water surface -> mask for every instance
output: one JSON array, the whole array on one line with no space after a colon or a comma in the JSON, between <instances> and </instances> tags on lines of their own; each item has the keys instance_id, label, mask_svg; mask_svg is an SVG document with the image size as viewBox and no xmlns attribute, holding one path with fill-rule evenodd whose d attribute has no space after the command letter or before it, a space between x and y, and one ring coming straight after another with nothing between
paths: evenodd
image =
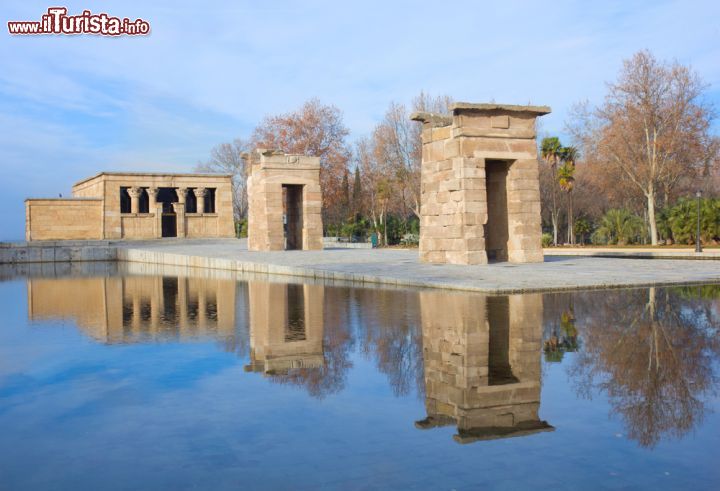
<instances>
[{"instance_id":1,"label":"water surface","mask_svg":"<svg viewBox=\"0 0 720 491\"><path fill-rule=\"evenodd\" d=\"M239 278L222 272L165 269L150 273L138 266L97 265L21 272L4 269L0 292L0 489L173 489L715 489L720 488L718 395L718 361L720 354L720 286L686 287L499 296L430 290L354 288L275 277Z\"/></svg>"}]
</instances>

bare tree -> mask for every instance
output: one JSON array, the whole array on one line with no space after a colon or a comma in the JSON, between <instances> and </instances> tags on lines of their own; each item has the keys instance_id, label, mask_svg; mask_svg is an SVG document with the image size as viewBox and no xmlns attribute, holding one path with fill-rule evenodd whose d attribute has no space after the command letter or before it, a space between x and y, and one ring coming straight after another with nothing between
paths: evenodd
<instances>
[{"instance_id":1,"label":"bare tree","mask_svg":"<svg viewBox=\"0 0 720 491\"><path fill-rule=\"evenodd\" d=\"M573 122L569 127L586 158L599 164L614 182L626 181L644 200L651 244L656 245L658 240L656 209L663 192L667 200L683 176L697 175L716 157L717 149L708 133L714 114L711 106L703 98L705 87L697 75L691 69L676 62L668 63L658 61L649 51L640 51L624 63L617 82L609 85L609 91L603 104L598 109L575 113L585 119Z\"/></svg>"},{"instance_id":2,"label":"bare tree","mask_svg":"<svg viewBox=\"0 0 720 491\"><path fill-rule=\"evenodd\" d=\"M217 145L212 149L210 158L207 162L201 163L196 166L196 171L201 172L232 174L233 198L233 207L235 219L241 219L245 217L247 213L246 163L242 155L249 151L249 142L239 138L230 143L225 143Z\"/></svg>"},{"instance_id":3,"label":"bare tree","mask_svg":"<svg viewBox=\"0 0 720 491\"><path fill-rule=\"evenodd\" d=\"M405 218L411 213L418 217L420 212L420 191L422 148L421 132L422 126L409 120L410 112L417 111L443 113L449 112L449 107L452 103L452 99L448 95L434 97L422 92L412 100L410 111L403 103L391 102L382 121L374 128L373 137L374 151L387 168L388 173L385 178L390 179L393 188L390 206L392 210Z\"/></svg>"}]
</instances>

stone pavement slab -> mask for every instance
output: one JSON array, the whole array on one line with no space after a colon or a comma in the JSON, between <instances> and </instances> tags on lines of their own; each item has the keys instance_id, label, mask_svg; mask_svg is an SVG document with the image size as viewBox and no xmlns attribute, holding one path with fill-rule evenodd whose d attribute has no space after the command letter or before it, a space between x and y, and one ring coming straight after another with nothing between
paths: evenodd
<instances>
[{"instance_id":1,"label":"stone pavement slab","mask_svg":"<svg viewBox=\"0 0 720 491\"><path fill-rule=\"evenodd\" d=\"M497 263L486 265L435 265L419 263L417 249L328 249L320 251L288 251L248 252L245 240L230 239L136 241L134 242L115 242L118 260L275 274L280 274L313 278L419 287L427 287L495 293L505 293L680 284L720 283L720 261L704 261L677 259L629 259L598 257L569 257L547 256L544 263L524 264Z\"/></svg>"}]
</instances>

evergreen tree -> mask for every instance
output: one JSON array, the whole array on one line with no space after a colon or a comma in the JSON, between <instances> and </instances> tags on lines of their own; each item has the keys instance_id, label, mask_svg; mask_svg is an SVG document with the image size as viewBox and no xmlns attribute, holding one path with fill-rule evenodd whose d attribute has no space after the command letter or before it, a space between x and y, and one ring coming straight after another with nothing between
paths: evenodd
<instances>
[{"instance_id":1,"label":"evergreen tree","mask_svg":"<svg viewBox=\"0 0 720 491\"><path fill-rule=\"evenodd\" d=\"M362 188L359 167L356 166L355 171L353 187L352 192L352 209L353 215L356 215L362 213Z\"/></svg>"}]
</instances>

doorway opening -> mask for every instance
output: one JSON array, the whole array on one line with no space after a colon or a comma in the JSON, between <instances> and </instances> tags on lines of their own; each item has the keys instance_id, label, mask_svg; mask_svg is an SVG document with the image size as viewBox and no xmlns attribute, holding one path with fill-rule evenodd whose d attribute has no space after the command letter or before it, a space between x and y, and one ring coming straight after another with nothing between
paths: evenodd
<instances>
[{"instance_id":1,"label":"doorway opening","mask_svg":"<svg viewBox=\"0 0 720 491\"><path fill-rule=\"evenodd\" d=\"M285 250L297 250L303 248L302 240L303 218L303 185L283 185L283 206L285 218Z\"/></svg>"},{"instance_id":2,"label":"doorway opening","mask_svg":"<svg viewBox=\"0 0 720 491\"><path fill-rule=\"evenodd\" d=\"M159 188L156 200L158 204L162 204L161 227L161 237L177 237L177 218L172 204L178 201L177 193L174 188Z\"/></svg>"},{"instance_id":3,"label":"doorway opening","mask_svg":"<svg viewBox=\"0 0 720 491\"><path fill-rule=\"evenodd\" d=\"M498 262L508 260L508 249L509 231L507 193L507 179L510 163L502 160L486 160L485 165L488 219L484 227L485 244L488 260Z\"/></svg>"}]
</instances>

